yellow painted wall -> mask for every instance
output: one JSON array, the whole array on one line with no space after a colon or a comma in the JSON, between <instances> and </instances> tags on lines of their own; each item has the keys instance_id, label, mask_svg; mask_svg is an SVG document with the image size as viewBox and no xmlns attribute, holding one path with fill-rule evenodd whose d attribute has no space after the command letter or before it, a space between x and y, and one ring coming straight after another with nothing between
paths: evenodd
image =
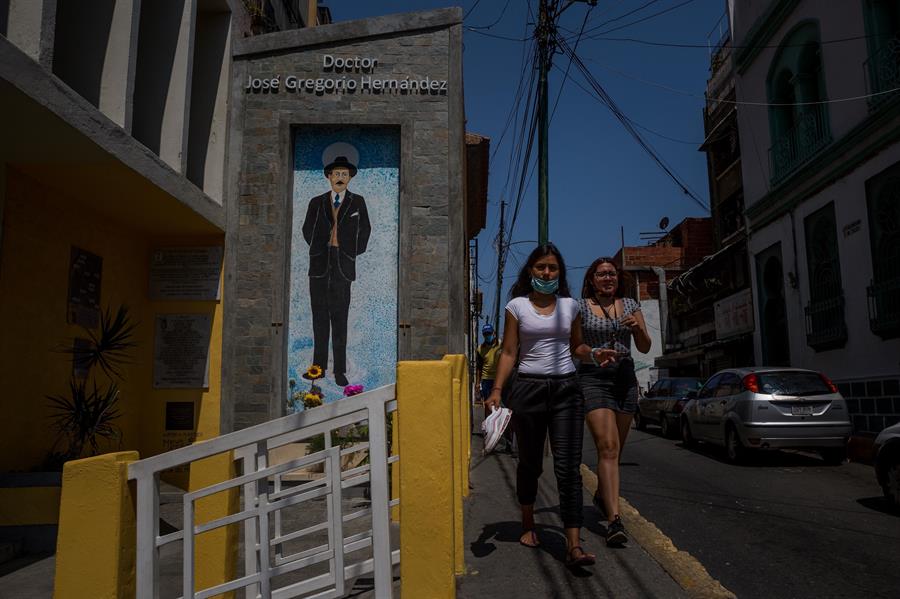
<instances>
[{"instance_id":1,"label":"yellow painted wall","mask_svg":"<svg viewBox=\"0 0 900 599\"><path fill-rule=\"evenodd\" d=\"M68 356L57 350L71 345L73 337L83 334L80 328L66 323L66 318L70 249L74 245L103 257L101 306L128 305L138 325L133 363L125 367L120 399L122 437L120 443L107 443L100 451L135 449L144 457L164 451L163 434L166 401L194 401L198 441L219 434L222 305L218 302L151 302L147 298L150 251L158 247L222 244L222 237L168 237L165 231L146 231L140 222L117 222L91 210L90 198L77 197L77 189L66 197L10 167L8 171L0 263L0 392L0 472L38 469L57 437L49 419L51 413L45 395L66 392L71 368ZM213 314L208 390L152 390L153 339L155 313L203 312ZM174 444L186 445L194 440L183 434ZM186 485L187 471L174 478ZM129 199L123 192L123 203Z\"/></svg>"},{"instance_id":2,"label":"yellow painted wall","mask_svg":"<svg viewBox=\"0 0 900 599\"><path fill-rule=\"evenodd\" d=\"M57 540L56 567L54 582L54 598L59 599L112 599L135 596L135 542L136 520L134 506L127 479L127 465L139 458L137 452L120 452L67 462L63 472L63 492L60 515L60 533Z\"/></svg>"},{"instance_id":3,"label":"yellow painted wall","mask_svg":"<svg viewBox=\"0 0 900 599\"><path fill-rule=\"evenodd\" d=\"M452 364L446 361L398 362L397 377L397 397L399 417L400 493L400 510L401 514L400 541L401 594L405 597L428 597L436 599L455 597L455 552L456 542L455 519L454 444L452 426L454 420Z\"/></svg>"}]
</instances>

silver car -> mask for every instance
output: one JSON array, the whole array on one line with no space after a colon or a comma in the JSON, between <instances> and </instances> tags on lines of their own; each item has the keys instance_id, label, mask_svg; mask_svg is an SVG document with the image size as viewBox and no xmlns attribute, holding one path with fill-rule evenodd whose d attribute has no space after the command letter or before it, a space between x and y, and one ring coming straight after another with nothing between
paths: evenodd
<instances>
[{"instance_id":1,"label":"silver car","mask_svg":"<svg viewBox=\"0 0 900 599\"><path fill-rule=\"evenodd\" d=\"M883 490L885 496L896 508L900 509L900 422L884 429L876 438L874 443L876 452L875 464L877 479Z\"/></svg>"},{"instance_id":2,"label":"silver car","mask_svg":"<svg viewBox=\"0 0 900 599\"><path fill-rule=\"evenodd\" d=\"M687 447L699 440L725 446L729 461L739 462L750 449L796 448L817 450L826 462L838 464L845 460L847 441L852 429L845 401L833 383L823 374L810 370L775 367L756 367L723 370L712 376L683 409L681 420L682 439Z\"/></svg>"}]
</instances>

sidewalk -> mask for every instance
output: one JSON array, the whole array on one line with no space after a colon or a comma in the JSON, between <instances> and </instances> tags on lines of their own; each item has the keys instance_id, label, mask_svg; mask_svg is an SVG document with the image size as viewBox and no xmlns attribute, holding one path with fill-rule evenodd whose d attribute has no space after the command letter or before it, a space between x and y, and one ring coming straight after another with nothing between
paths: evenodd
<instances>
[{"instance_id":1,"label":"sidewalk","mask_svg":"<svg viewBox=\"0 0 900 599\"><path fill-rule=\"evenodd\" d=\"M465 507L465 541L467 574L458 578L457 599L470 599L521 597L613 597L617 599L654 597L670 599L688 596L651 556L632 540L623 548L606 548L597 512L588 493L584 493L585 527L581 530L584 548L598 556L596 566L571 570L565 567L565 542L558 513L558 498L551 456L545 457L544 473L541 477L536 508L537 531L542 544L539 549L531 549L518 544L521 528L515 492L516 459L507 454L482 456L482 438L478 435L473 437L471 478L472 490Z\"/></svg>"}]
</instances>

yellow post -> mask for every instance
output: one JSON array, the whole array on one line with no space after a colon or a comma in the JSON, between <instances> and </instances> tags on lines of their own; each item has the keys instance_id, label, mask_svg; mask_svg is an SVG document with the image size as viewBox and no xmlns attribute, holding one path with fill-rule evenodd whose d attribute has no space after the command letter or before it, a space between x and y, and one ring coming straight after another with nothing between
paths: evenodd
<instances>
[{"instance_id":1,"label":"yellow post","mask_svg":"<svg viewBox=\"0 0 900 599\"><path fill-rule=\"evenodd\" d=\"M402 522L400 529L401 553L401 594L405 597L427 597L435 599L452 599L455 595L454 464L452 374L452 363L445 361L398 362L397 379L397 395L399 418L399 454L403 465L400 471L400 491Z\"/></svg>"},{"instance_id":2,"label":"yellow post","mask_svg":"<svg viewBox=\"0 0 900 599\"><path fill-rule=\"evenodd\" d=\"M79 599L88 597L99 599L133 597L135 593L135 510L127 479L127 468L129 463L139 458L137 451L124 451L68 462L64 465L63 474L53 596L57 599Z\"/></svg>"},{"instance_id":3,"label":"yellow post","mask_svg":"<svg viewBox=\"0 0 900 599\"><path fill-rule=\"evenodd\" d=\"M239 534L239 523L214 529L195 537L195 591L199 591L231 580L235 577ZM189 491L194 491L233 478L235 474L231 452L191 463L190 468ZM238 509L238 489L233 489L202 498L195 505L195 525L201 524L236 513ZM233 597L235 593L227 593L224 597Z\"/></svg>"},{"instance_id":4,"label":"yellow post","mask_svg":"<svg viewBox=\"0 0 900 599\"><path fill-rule=\"evenodd\" d=\"M463 413L467 408L466 402L463 398L468 395L463 388L466 366L465 357L461 355L446 355L443 360L452 365L453 445L454 483L454 518L455 540L454 546L456 575L463 574L465 570L464 535L463 520L463 498L468 485L467 477L468 471L465 458L466 454L465 446L469 436L464 428L465 424Z\"/></svg>"}]
</instances>

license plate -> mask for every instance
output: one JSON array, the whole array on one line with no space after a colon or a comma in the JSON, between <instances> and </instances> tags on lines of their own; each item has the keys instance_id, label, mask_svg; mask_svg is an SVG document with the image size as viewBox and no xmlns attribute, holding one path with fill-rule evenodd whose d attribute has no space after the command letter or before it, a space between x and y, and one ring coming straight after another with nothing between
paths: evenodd
<instances>
[{"instance_id":1,"label":"license plate","mask_svg":"<svg viewBox=\"0 0 900 599\"><path fill-rule=\"evenodd\" d=\"M807 416L812 415L813 411L813 407L804 405L791 405L791 411L792 415Z\"/></svg>"}]
</instances>

